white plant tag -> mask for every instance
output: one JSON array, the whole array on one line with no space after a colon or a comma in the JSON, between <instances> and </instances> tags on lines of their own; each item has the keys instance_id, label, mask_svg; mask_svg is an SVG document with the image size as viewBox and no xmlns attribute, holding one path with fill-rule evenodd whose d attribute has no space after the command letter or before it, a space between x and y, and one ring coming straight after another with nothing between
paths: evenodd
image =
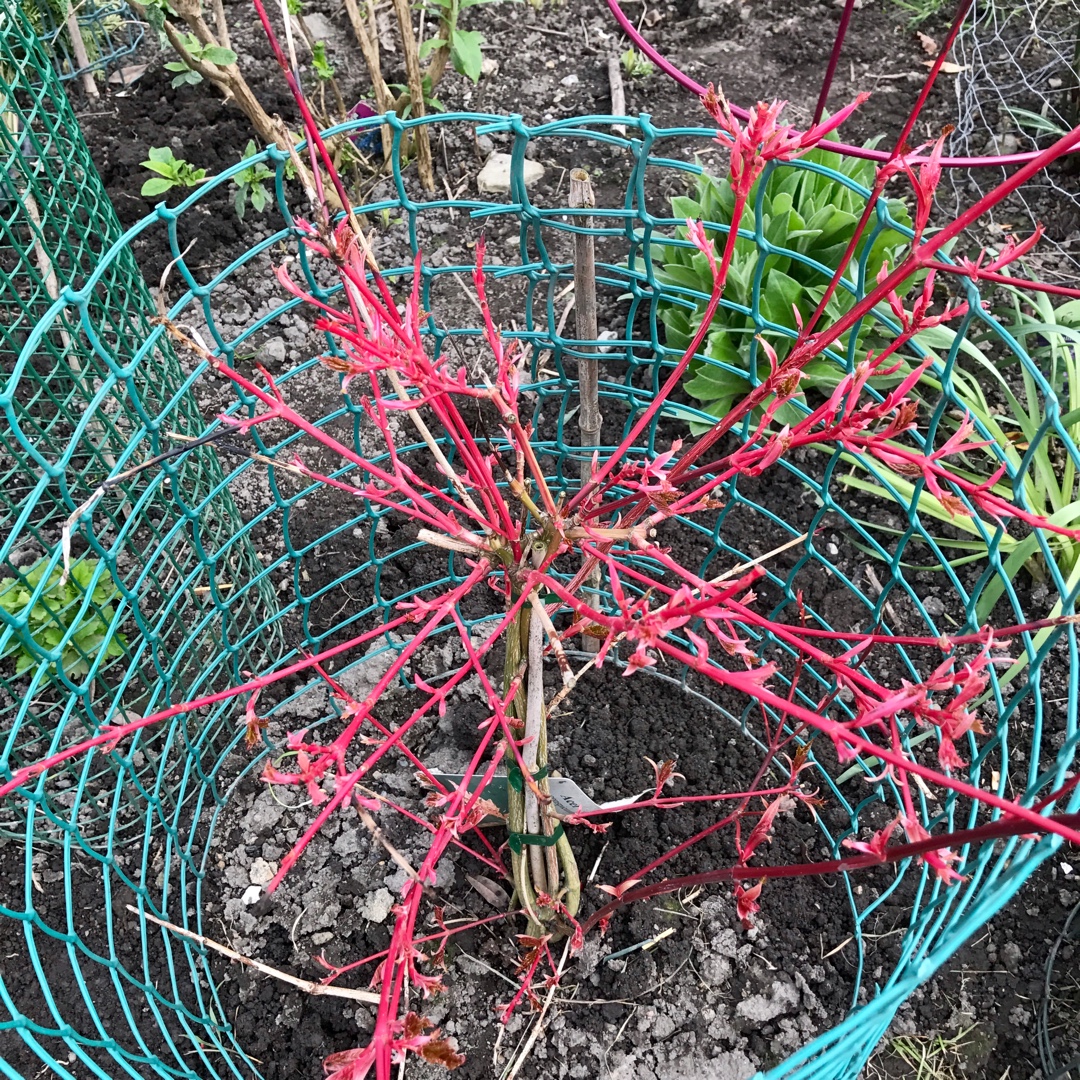
<instances>
[{"instance_id":1,"label":"white plant tag","mask_svg":"<svg viewBox=\"0 0 1080 1080\"><path fill-rule=\"evenodd\" d=\"M605 803L597 803L583 792L575 782L565 777L547 777L554 808L558 816L565 817L581 812L612 810L633 804L644 796L650 794L650 788L630 797ZM507 788L507 778L504 774L493 777L483 792L483 797L495 804L501 812L505 813L508 807ZM441 783L450 788L458 787L464 778L462 774L445 774L433 769L431 774ZM482 777L474 775L469 786L469 791L475 791Z\"/></svg>"}]
</instances>

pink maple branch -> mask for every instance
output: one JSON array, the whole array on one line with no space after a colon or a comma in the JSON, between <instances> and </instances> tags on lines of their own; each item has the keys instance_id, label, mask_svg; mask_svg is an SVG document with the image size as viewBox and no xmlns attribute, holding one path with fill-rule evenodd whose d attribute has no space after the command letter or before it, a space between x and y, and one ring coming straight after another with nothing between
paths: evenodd
<instances>
[{"instance_id":1,"label":"pink maple branch","mask_svg":"<svg viewBox=\"0 0 1080 1080\"><path fill-rule=\"evenodd\" d=\"M631 903L688 888L728 881L776 880L800 877L829 875L867 869L920 856L946 848L982 843L997 839L1024 835L1029 831L1023 822L1006 817L971 829L924 837L906 844L883 847L878 851L817 862L788 864L776 866L733 866L675 878L627 890L583 920L583 930L587 933L598 925L604 925L618 909ZM1040 820L1054 824L1054 831L1062 834L1080 829L1080 813L1048 815Z\"/></svg>"}]
</instances>

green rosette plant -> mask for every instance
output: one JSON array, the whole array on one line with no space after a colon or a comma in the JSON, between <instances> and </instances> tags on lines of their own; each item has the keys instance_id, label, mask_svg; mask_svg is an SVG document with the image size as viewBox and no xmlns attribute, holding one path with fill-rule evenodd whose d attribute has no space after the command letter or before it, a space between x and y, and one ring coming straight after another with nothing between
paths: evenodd
<instances>
[{"instance_id":1,"label":"green rosette plant","mask_svg":"<svg viewBox=\"0 0 1080 1080\"><path fill-rule=\"evenodd\" d=\"M749 206L761 201L760 223L765 239L773 249L760 268L761 252L753 236L741 236L736 242L723 298L702 351L708 359L693 362L683 388L704 412L721 419L751 390L750 357L756 357L758 382L768 377L770 361L764 351L750 348L756 335L762 334L782 361L790 350L802 321L815 311L856 230L868 195L829 173L777 166L766 172L750 189ZM705 255L690 246L667 244L655 248L656 276L669 295L659 308L669 350L685 351L700 326L711 285L710 269ZM852 308L860 281L872 287L883 265L896 266L910 247L910 239L889 223L910 228L912 219L902 199L885 200L888 217L864 232L842 284L829 299L817 329L825 329ZM715 226L729 226L736 202L730 179L701 174L691 195L670 200L674 217L706 222L706 233L717 251L722 249L726 232ZM822 354L803 368L800 394L775 414L783 422L794 423L804 414L798 404L808 387L829 395L846 373L845 366ZM800 160L818 165L868 190L874 181L874 163L813 149ZM753 294L759 269L762 325L752 318ZM858 327L858 348L874 347L867 321ZM903 377L903 369L890 376L878 376L873 383L877 388ZM843 355L850 347L850 334L844 334L833 349ZM690 422L694 432L706 429L707 423ZM678 228L676 236L686 241L686 228Z\"/></svg>"}]
</instances>

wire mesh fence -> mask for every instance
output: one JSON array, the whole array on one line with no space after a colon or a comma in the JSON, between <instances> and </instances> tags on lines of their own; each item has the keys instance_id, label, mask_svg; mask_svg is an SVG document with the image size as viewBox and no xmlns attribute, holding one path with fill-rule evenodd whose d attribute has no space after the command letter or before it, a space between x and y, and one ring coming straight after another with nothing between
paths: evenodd
<instances>
[{"instance_id":1,"label":"wire mesh fence","mask_svg":"<svg viewBox=\"0 0 1080 1080\"><path fill-rule=\"evenodd\" d=\"M955 129L949 140L949 152L959 157L990 157L1041 150L1080 122L1080 16L1074 3L1003 4L996 0L975 0L958 36L953 55L958 69L954 81L957 103ZM1074 160L1042 175L993 216L1003 233L1017 226L1017 215L1049 225L1060 264L1040 263L1040 272L1055 280L1069 281L1080 266L1080 203ZM959 170L950 176L953 192L960 203L968 202L997 183L1007 173L998 167Z\"/></svg>"},{"instance_id":2,"label":"wire mesh fence","mask_svg":"<svg viewBox=\"0 0 1080 1080\"><path fill-rule=\"evenodd\" d=\"M77 517L77 544L121 590L108 624L124 653L77 683L60 675L57 649L32 670L30 686L10 682L2 776L33 748L59 744L74 717L102 719L134 696L142 713L239 677L242 666L265 673L374 627L426 590L467 579L461 556L427 548L373 505L274 467L297 451L340 482L359 478L355 465L326 460L305 439L252 430L256 459L238 451L220 465L209 443L146 473ZM576 403L578 358L602 348L600 461L615 448L681 354L668 345L661 313L673 306L692 311L707 298L691 286L661 282L657 251L687 244L667 201L701 172L692 155L714 136L713 130L656 128L648 118L584 117L529 128L518 118L454 114L421 121L509 139L512 183L505 198L441 199L414 195L402 153L410 123L393 117L392 194L360 203L356 211L375 232L384 274L394 288L409 287L418 253L430 348L469 367L483 330L460 282L471 267L440 255L438 236L501 227L507 234L490 266L500 322L529 352L528 401L539 456L556 491L572 492L580 482L580 453L567 433ZM22 927L20 968L33 970L39 993L19 991L5 966L0 988L25 1047L45 1063L72 1055L61 1075L238 1077L252 1070L222 1005L208 953L198 942L145 924L127 904L201 934L205 897L219 871L210 852L240 778L283 747L241 757L237 705L221 701L146 730L115 750L97 749L77 765L70 814L57 813L55 778L37 777L23 792L28 869L40 844L33 825L44 816L56 828L65 858L89 864L95 911L83 911L69 889L62 912L47 909L30 882L0 912ZM106 477L161 454L171 436L202 431L186 392L207 366L189 357L179 377L161 325L149 325L117 278L130 272L131 243L158 235L176 260L168 318L191 328L233 365L298 313L292 298L238 328L221 314L286 254L316 297L329 289L297 243L282 153L272 148L257 158L273 169L282 229L209 278L179 247L175 223L252 162L238 163L172 209L164 207L93 257L77 287L37 288L38 308L26 312L4 399L10 430L8 489L26 486L4 554L30 542L59 567L58 527ZM893 634L899 607L927 633L978 627L977 608L987 589L1000 589L1007 618L1027 618L997 525L979 523L986 554L974 573L953 565L937 545L941 529L913 493L885 486L894 520L887 537L866 522L843 478L854 452L839 449L776 466L813 508L807 529L763 486L732 478L716 515L677 523L705 578L789 541L796 555L785 567L769 565L761 586L779 614L829 581L830 606L806 604L812 625L840 629L870 622ZM966 853L968 880L949 889L915 862L902 863L890 888L866 895L844 877L856 957L850 1017L769 1072L770 1077L856 1078L902 1001L1009 899L1060 840L1013 839ZM1034 803L1064 780L1075 756L1077 666L1065 664L1068 693L1048 704L1041 681L1053 657L1076 658L1072 624L1025 637L1020 666L989 678L987 737L971 745L966 780ZM331 338L275 371L277 384L319 430L333 431L374 462L371 425L359 401L326 384L321 358L337 347ZM822 843L834 854L879 811L895 813L900 796L892 783L858 784L811 750L815 782L839 815L819 820ZM1033 361L980 305L969 284L970 313L937 357L935 415L957 408L961 349L968 338L1012 356L1049 403L1057 399ZM594 342L566 333L559 300L573 276L572 236L592 232L607 332ZM603 152L600 208L571 211L562 184L531 193L523 175L527 154L571 167ZM892 970L864 971L867 922L903 888L913 897L898 961ZM62 398L86 404L76 421L59 416L41 377L75 341L88 344L85 366ZM685 398L657 414L633 453L650 458L706 414ZM141 803L137 839L102 849L80 809L92 803L122 816L131 800ZM745 235L761 274L771 256L794 260L827 282L830 268L773 241L759 201ZM971 826L981 811L950 792L919 806L926 828ZM873 574L858 578L841 564L825 530L838 527L864 547ZM942 603L928 604L912 584L909 563L926 561L928 550L940 559ZM825 175L864 201L870 193L828 157L777 167ZM755 287L748 306L724 301L760 333L794 336L763 309ZM717 721L753 740L760 712L716 700ZM900 643L885 650L895 670L916 681L926 674L926 657ZM314 684L303 680L264 713L282 726ZM225 489L255 491L245 521L221 509ZM462 622L477 632L494 616L473 596L461 605ZM839 371L853 370L857 334L822 358ZM810 670L814 691L787 685L810 708L830 683L828 672ZM1027 459L1005 462L1018 505L1024 506ZM236 419L251 415L256 403L228 394L214 405ZM1062 596L1071 594L1066 574L1047 549L1045 574ZM1071 461L1080 457L1067 435L1049 424L1035 440L1054 438ZM783 643L744 626L755 650L783 651ZM54 694L46 728L32 703L47 685ZM864 294L865 260L843 284L853 297ZM5 616L5 641L28 642L25 625ZM379 658L341 656L338 678ZM906 232L882 203L875 229ZM77 991L60 1006L48 988L63 979ZM756 381L756 340L737 373ZM896 332L887 310L872 319L879 334ZM424 458L420 443L398 449L407 460ZM402 641L386 637L381 652L392 654ZM53 450L34 450L48 432ZM93 374L91 393L75 385Z\"/></svg>"},{"instance_id":3,"label":"wire mesh fence","mask_svg":"<svg viewBox=\"0 0 1080 1080\"><path fill-rule=\"evenodd\" d=\"M143 24L138 20L128 4L120 2L105 3L83 2L74 7L54 0L21 0L19 5L27 23L49 56L57 76L62 82L85 76L104 78L121 69L121 61L135 53L144 36Z\"/></svg>"},{"instance_id":4,"label":"wire mesh fence","mask_svg":"<svg viewBox=\"0 0 1080 1080\"><path fill-rule=\"evenodd\" d=\"M198 453L167 461L151 484L124 475L135 444L149 443L158 454L202 433L203 422L187 376L167 342L139 354L156 309L129 248L110 252L122 232L61 87L30 23L16 4L0 7L0 368L5 374L0 452L0 720L8 762L31 760L55 744L65 730L94 729L113 713L134 714L205 684L231 680L246 663L241 641L255 610L273 604L273 594L256 581L228 604L210 596L235 577L258 578L258 561L247 540L236 536L242 525L214 456ZM96 842L115 832L117 808L78 802L73 789L47 807L79 825ZM62 550L69 531L74 568L65 581ZM97 526L87 535L78 522L91 505ZM58 317L42 324L51 307L70 302ZM42 819L37 825L48 832L57 822ZM97 767L115 776L107 761Z\"/></svg>"}]
</instances>

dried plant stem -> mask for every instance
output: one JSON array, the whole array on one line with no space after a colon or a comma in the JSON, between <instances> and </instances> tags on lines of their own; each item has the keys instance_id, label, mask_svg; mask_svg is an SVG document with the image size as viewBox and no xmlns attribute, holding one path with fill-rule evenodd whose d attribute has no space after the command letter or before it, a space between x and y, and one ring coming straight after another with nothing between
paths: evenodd
<instances>
[{"instance_id":1,"label":"dried plant stem","mask_svg":"<svg viewBox=\"0 0 1080 1080\"><path fill-rule=\"evenodd\" d=\"M71 42L76 63L82 71L80 78L84 91L89 99L99 99L100 95L93 73L88 70L90 63L76 13L73 6L69 2L66 18L66 26Z\"/></svg>"},{"instance_id":2,"label":"dried plant stem","mask_svg":"<svg viewBox=\"0 0 1080 1080\"><path fill-rule=\"evenodd\" d=\"M220 90L226 98L232 98L251 123L259 137L265 143L274 143L287 152L288 146L282 144L273 121L260 104L235 64L221 67L208 61L195 59L185 46L183 37L171 20L165 19L164 31L170 43L187 67L201 75ZM218 44L204 20L199 5L180 1L173 7L202 44Z\"/></svg>"},{"instance_id":3,"label":"dried plant stem","mask_svg":"<svg viewBox=\"0 0 1080 1080\"><path fill-rule=\"evenodd\" d=\"M451 483L459 497L479 518L483 518L482 512L470 495L462 479L453 468L443 451L416 409L408 409L407 415L432 455ZM408 393L396 372L391 367L387 372L392 388L400 401L408 401Z\"/></svg>"},{"instance_id":4,"label":"dried plant stem","mask_svg":"<svg viewBox=\"0 0 1080 1080\"><path fill-rule=\"evenodd\" d=\"M507 1072L503 1074L501 1080L514 1080L527 1059L544 1027L548 1013L565 967L570 951L570 941L565 944L554 978L548 987L548 991L538 1016L520 1053Z\"/></svg>"},{"instance_id":5,"label":"dried plant stem","mask_svg":"<svg viewBox=\"0 0 1080 1080\"><path fill-rule=\"evenodd\" d=\"M367 991L336 986L299 978L243 955L230 948L204 936L157 917L128 903L125 908L135 915L196 943L219 953L241 964L300 989L311 995L345 998L373 1004L379 1004L381 995Z\"/></svg>"},{"instance_id":6,"label":"dried plant stem","mask_svg":"<svg viewBox=\"0 0 1080 1080\"><path fill-rule=\"evenodd\" d=\"M595 342L598 338L594 240L591 232L583 231L574 234L574 303L576 338L580 341ZM580 470L582 486L588 484L592 477L592 455L587 449L598 447L600 438L602 419L599 409L597 360L593 357L580 356L578 362L580 446L587 451L582 455ZM595 207L595 197L588 173L581 168L571 170L569 204L572 209L591 209ZM600 584L600 568L594 564L584 585L595 594ZM600 641L586 634L582 636L582 651L593 653L599 650ZM573 220L585 230L591 229L593 222L592 216L578 216Z\"/></svg>"},{"instance_id":7,"label":"dried plant stem","mask_svg":"<svg viewBox=\"0 0 1080 1080\"><path fill-rule=\"evenodd\" d=\"M613 55L608 58L607 67L611 97L612 111L612 116L625 116L626 112L625 93L620 60L618 56ZM627 127L623 124L613 124L612 129L615 133L623 136L627 135Z\"/></svg>"},{"instance_id":8,"label":"dried plant stem","mask_svg":"<svg viewBox=\"0 0 1080 1080\"><path fill-rule=\"evenodd\" d=\"M226 15L224 7L223 0L213 0L213 9L218 38L221 45L225 48L231 49L231 44Z\"/></svg>"},{"instance_id":9,"label":"dried plant stem","mask_svg":"<svg viewBox=\"0 0 1080 1080\"><path fill-rule=\"evenodd\" d=\"M377 108L382 113L395 112L395 99L382 75L377 31L373 23L370 29L365 25L357 0L344 0L345 9L371 78ZM392 151L392 136L389 128L385 124L380 128L384 160L388 159Z\"/></svg>"},{"instance_id":10,"label":"dried plant stem","mask_svg":"<svg viewBox=\"0 0 1080 1080\"><path fill-rule=\"evenodd\" d=\"M411 10L407 0L393 0L393 4L400 26L412 117L419 118L425 115L423 84L423 74L421 70L416 39L413 31ZM419 176L425 189L430 192L435 190L431 150L427 127L418 126L412 132Z\"/></svg>"}]
</instances>

